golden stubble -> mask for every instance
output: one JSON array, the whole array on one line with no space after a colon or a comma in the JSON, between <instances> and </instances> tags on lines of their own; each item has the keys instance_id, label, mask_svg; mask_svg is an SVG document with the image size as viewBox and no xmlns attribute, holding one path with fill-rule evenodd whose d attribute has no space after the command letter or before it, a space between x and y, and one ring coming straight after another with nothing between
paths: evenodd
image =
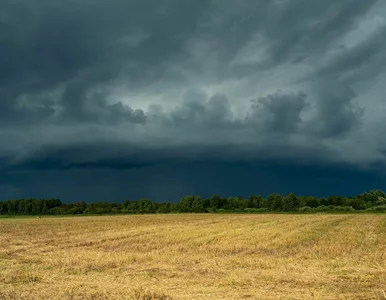
<instances>
[{"instance_id":1,"label":"golden stubble","mask_svg":"<svg viewBox=\"0 0 386 300\"><path fill-rule=\"evenodd\" d=\"M82 217L57 217L0 219L0 299L324 299L386 299L386 215L258 215L179 214L175 215L149 215Z\"/></svg>"}]
</instances>

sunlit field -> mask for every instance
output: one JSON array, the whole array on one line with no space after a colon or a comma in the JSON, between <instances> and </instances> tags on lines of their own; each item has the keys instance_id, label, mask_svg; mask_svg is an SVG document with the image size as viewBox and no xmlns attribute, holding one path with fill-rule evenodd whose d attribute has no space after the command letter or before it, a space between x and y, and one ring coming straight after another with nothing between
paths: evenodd
<instances>
[{"instance_id":1,"label":"sunlit field","mask_svg":"<svg viewBox=\"0 0 386 300\"><path fill-rule=\"evenodd\" d=\"M178 215L156 215L44 218L0 219L0 299L386 299L386 215L251 215L182 214Z\"/></svg>"}]
</instances>

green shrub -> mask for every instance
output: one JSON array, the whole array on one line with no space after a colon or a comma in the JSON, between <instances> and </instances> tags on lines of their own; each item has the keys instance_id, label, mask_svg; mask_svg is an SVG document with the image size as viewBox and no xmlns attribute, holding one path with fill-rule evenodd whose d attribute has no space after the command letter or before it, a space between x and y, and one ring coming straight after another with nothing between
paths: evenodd
<instances>
[{"instance_id":1,"label":"green shrub","mask_svg":"<svg viewBox=\"0 0 386 300\"><path fill-rule=\"evenodd\" d=\"M373 207L367 209L366 211L381 212L386 212L386 205L382 205Z\"/></svg>"},{"instance_id":2,"label":"green shrub","mask_svg":"<svg viewBox=\"0 0 386 300\"><path fill-rule=\"evenodd\" d=\"M305 206L298 208L297 211L302 213L313 212L313 208L312 208L309 206Z\"/></svg>"},{"instance_id":3,"label":"green shrub","mask_svg":"<svg viewBox=\"0 0 386 300\"><path fill-rule=\"evenodd\" d=\"M327 206L323 205L322 205L320 206L319 206L313 209L314 212L327 212L331 211L331 208Z\"/></svg>"},{"instance_id":4,"label":"green shrub","mask_svg":"<svg viewBox=\"0 0 386 300\"><path fill-rule=\"evenodd\" d=\"M337 211L348 212L352 212L356 210L351 206L336 206L334 210Z\"/></svg>"},{"instance_id":5,"label":"green shrub","mask_svg":"<svg viewBox=\"0 0 386 300\"><path fill-rule=\"evenodd\" d=\"M262 213L270 211L267 209L269 208L248 208L244 209L244 212L251 213Z\"/></svg>"}]
</instances>

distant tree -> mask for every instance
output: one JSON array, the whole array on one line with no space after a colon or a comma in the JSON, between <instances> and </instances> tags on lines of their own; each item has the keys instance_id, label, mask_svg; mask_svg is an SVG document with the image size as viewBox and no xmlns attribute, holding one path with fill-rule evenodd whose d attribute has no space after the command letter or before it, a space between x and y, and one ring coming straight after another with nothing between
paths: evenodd
<instances>
[{"instance_id":1,"label":"distant tree","mask_svg":"<svg viewBox=\"0 0 386 300\"><path fill-rule=\"evenodd\" d=\"M19 201L17 200L12 200L7 202L7 211L9 215L13 215L17 214L18 204Z\"/></svg>"},{"instance_id":2,"label":"distant tree","mask_svg":"<svg viewBox=\"0 0 386 300\"><path fill-rule=\"evenodd\" d=\"M22 215L26 215L30 214L30 211L27 210L27 204L31 202L30 201L23 199L18 202L17 213L18 214Z\"/></svg>"},{"instance_id":3,"label":"distant tree","mask_svg":"<svg viewBox=\"0 0 386 300\"><path fill-rule=\"evenodd\" d=\"M260 211L283 211L318 212L341 211L370 210L382 212L386 210L386 196L384 192L380 190L372 190L355 196L347 197L336 195L332 195L325 198L319 198L312 196L296 196L293 192L284 198L279 194L275 193L270 195L265 199L259 195L252 195L245 199L242 197L231 197L227 198L214 195L210 198L202 200L200 196L187 196L181 197L179 203L162 203L154 202L148 199L134 200L131 201L127 200L122 203L106 202L96 202L88 204L84 202L64 204L58 199L53 198L49 199L36 199L30 198L0 201L0 215L38 215L51 214L55 215L68 214L91 214L146 213L192 212L202 212L214 210L243 211L249 212Z\"/></svg>"},{"instance_id":4,"label":"distant tree","mask_svg":"<svg viewBox=\"0 0 386 300\"><path fill-rule=\"evenodd\" d=\"M130 205L130 201L129 200L125 200L122 204L123 208L128 209L129 205Z\"/></svg>"},{"instance_id":5,"label":"distant tree","mask_svg":"<svg viewBox=\"0 0 386 300\"><path fill-rule=\"evenodd\" d=\"M315 208L319 206L319 199L317 197L311 196L303 196L301 200L299 201L303 204L300 206L308 206L312 208Z\"/></svg>"},{"instance_id":6,"label":"distant tree","mask_svg":"<svg viewBox=\"0 0 386 300\"><path fill-rule=\"evenodd\" d=\"M247 201L248 205L247 203L248 208L256 208L255 205L254 200L255 196L254 195L250 195L249 197L248 195Z\"/></svg>"},{"instance_id":7,"label":"distant tree","mask_svg":"<svg viewBox=\"0 0 386 300\"><path fill-rule=\"evenodd\" d=\"M87 206L87 205L83 200L80 204L80 206L82 213L86 210Z\"/></svg>"},{"instance_id":8,"label":"distant tree","mask_svg":"<svg viewBox=\"0 0 386 300\"><path fill-rule=\"evenodd\" d=\"M302 207L306 206L306 197L302 196L298 196L297 199L298 197L298 206L299 208Z\"/></svg>"},{"instance_id":9,"label":"distant tree","mask_svg":"<svg viewBox=\"0 0 386 300\"><path fill-rule=\"evenodd\" d=\"M279 211L283 210L283 203L282 198L283 198L280 194L276 193L272 193L274 194L270 194L267 198L267 203L269 206L267 207L273 211Z\"/></svg>"},{"instance_id":10,"label":"distant tree","mask_svg":"<svg viewBox=\"0 0 386 300\"><path fill-rule=\"evenodd\" d=\"M180 208L181 212L188 212L192 211L192 207L193 203L195 197L190 195L191 196L185 196L180 199Z\"/></svg>"},{"instance_id":11,"label":"distant tree","mask_svg":"<svg viewBox=\"0 0 386 300\"><path fill-rule=\"evenodd\" d=\"M128 212L134 213L139 211L139 202L136 200L131 201L128 205L127 208L130 211Z\"/></svg>"},{"instance_id":12,"label":"distant tree","mask_svg":"<svg viewBox=\"0 0 386 300\"><path fill-rule=\"evenodd\" d=\"M213 209L219 209L220 207L220 203L221 199L220 196L216 195L213 195L210 199L210 207Z\"/></svg>"},{"instance_id":13,"label":"distant tree","mask_svg":"<svg viewBox=\"0 0 386 300\"><path fill-rule=\"evenodd\" d=\"M253 196L249 196L247 202L247 207L250 208L263 208L265 205L264 201L265 202L264 198L260 195L254 196L256 195L251 195Z\"/></svg>"},{"instance_id":14,"label":"distant tree","mask_svg":"<svg viewBox=\"0 0 386 300\"><path fill-rule=\"evenodd\" d=\"M224 197L221 197L219 200L219 209L227 209L229 206L228 199Z\"/></svg>"},{"instance_id":15,"label":"distant tree","mask_svg":"<svg viewBox=\"0 0 386 300\"><path fill-rule=\"evenodd\" d=\"M297 206L298 208L299 201L297 197L294 193L290 193L288 196L282 199L282 208L283 210L288 212L289 211L293 211Z\"/></svg>"},{"instance_id":16,"label":"distant tree","mask_svg":"<svg viewBox=\"0 0 386 300\"><path fill-rule=\"evenodd\" d=\"M139 202L139 212L144 213L152 213L153 211L153 204L151 200L147 199L141 199Z\"/></svg>"},{"instance_id":17,"label":"distant tree","mask_svg":"<svg viewBox=\"0 0 386 300\"><path fill-rule=\"evenodd\" d=\"M39 199L39 200L32 201L32 205L31 212L33 215L37 215L41 214L42 210L42 200Z\"/></svg>"},{"instance_id":18,"label":"distant tree","mask_svg":"<svg viewBox=\"0 0 386 300\"><path fill-rule=\"evenodd\" d=\"M169 213L175 210L175 204L173 203L159 203L156 210L157 213Z\"/></svg>"},{"instance_id":19,"label":"distant tree","mask_svg":"<svg viewBox=\"0 0 386 300\"><path fill-rule=\"evenodd\" d=\"M248 205L248 201L246 201L241 197L229 197L227 200L227 204L224 208L228 209L229 210L244 210Z\"/></svg>"},{"instance_id":20,"label":"distant tree","mask_svg":"<svg viewBox=\"0 0 386 300\"><path fill-rule=\"evenodd\" d=\"M328 205L339 206L345 206L346 204L346 199L344 197L340 196L338 196L332 195L327 198Z\"/></svg>"},{"instance_id":21,"label":"distant tree","mask_svg":"<svg viewBox=\"0 0 386 300\"><path fill-rule=\"evenodd\" d=\"M61 207L54 207L50 209L50 214L55 215L61 215L65 214L65 212L63 208Z\"/></svg>"},{"instance_id":22,"label":"distant tree","mask_svg":"<svg viewBox=\"0 0 386 300\"><path fill-rule=\"evenodd\" d=\"M328 206L329 204L329 202L327 198L319 198L318 205L319 206Z\"/></svg>"},{"instance_id":23,"label":"distant tree","mask_svg":"<svg viewBox=\"0 0 386 300\"><path fill-rule=\"evenodd\" d=\"M210 198L205 198L203 201L203 205L204 209L207 209L211 207L211 205Z\"/></svg>"},{"instance_id":24,"label":"distant tree","mask_svg":"<svg viewBox=\"0 0 386 300\"><path fill-rule=\"evenodd\" d=\"M0 201L0 215L4 215L7 214L7 210L6 212L7 208L6 203L5 201Z\"/></svg>"},{"instance_id":25,"label":"distant tree","mask_svg":"<svg viewBox=\"0 0 386 300\"><path fill-rule=\"evenodd\" d=\"M203 204L201 200L201 197L199 196L195 196L193 201L192 204L192 211L197 213L199 212L203 212L204 210Z\"/></svg>"},{"instance_id":26,"label":"distant tree","mask_svg":"<svg viewBox=\"0 0 386 300\"><path fill-rule=\"evenodd\" d=\"M347 199L344 204L344 206L350 206L356 210L362 210L367 208L366 202L364 200L354 197L356 198Z\"/></svg>"}]
</instances>

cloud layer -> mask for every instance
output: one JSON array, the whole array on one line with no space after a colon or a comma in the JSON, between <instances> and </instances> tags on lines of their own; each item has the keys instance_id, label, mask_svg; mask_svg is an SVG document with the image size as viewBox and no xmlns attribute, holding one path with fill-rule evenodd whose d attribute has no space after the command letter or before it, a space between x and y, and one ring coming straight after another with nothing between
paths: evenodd
<instances>
[{"instance_id":1,"label":"cloud layer","mask_svg":"<svg viewBox=\"0 0 386 300\"><path fill-rule=\"evenodd\" d=\"M238 3L229 0L205 1L127 1L113 0L108 3L94 0L66 1L39 0L33 1L1 1L0 8L0 156L6 168L60 169L74 167L102 167L127 168L177 161L252 161L272 159L319 163L341 163L364 167L385 162L386 158L383 131L386 127L384 82L386 77L386 3L382 0L307 1L303 0L245 1Z\"/></svg>"}]
</instances>

